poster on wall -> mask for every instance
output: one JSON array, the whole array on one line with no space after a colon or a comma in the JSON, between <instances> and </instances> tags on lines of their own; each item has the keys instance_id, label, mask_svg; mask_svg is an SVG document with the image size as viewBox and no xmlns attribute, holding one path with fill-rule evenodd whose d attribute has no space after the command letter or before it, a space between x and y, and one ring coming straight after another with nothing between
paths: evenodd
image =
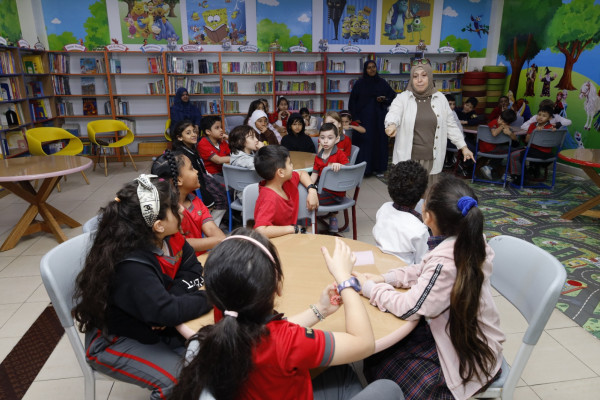
<instances>
[{"instance_id":1,"label":"poster on wall","mask_svg":"<svg viewBox=\"0 0 600 400\"><path fill-rule=\"evenodd\" d=\"M323 2L323 37L330 44L375 44L376 9L377 5L377 0L340 0L336 1L330 0Z\"/></svg>"},{"instance_id":2,"label":"poster on wall","mask_svg":"<svg viewBox=\"0 0 600 400\"><path fill-rule=\"evenodd\" d=\"M181 43L181 22L182 18L180 10L180 0L118 0L119 20L124 44L156 44Z\"/></svg>"},{"instance_id":3,"label":"poster on wall","mask_svg":"<svg viewBox=\"0 0 600 400\"><path fill-rule=\"evenodd\" d=\"M8 41L16 44L17 41L22 38L20 23L16 4L16 0L5 0L0 2L2 6L2 13L0 13L0 36L4 37Z\"/></svg>"},{"instance_id":4,"label":"poster on wall","mask_svg":"<svg viewBox=\"0 0 600 400\"><path fill-rule=\"evenodd\" d=\"M42 9L44 21L48 38L49 50L61 51L66 44L79 43L84 46L89 50L102 49L110 43L110 37L106 4L106 0L81 0L69 2L68 8L66 8L63 0L42 0Z\"/></svg>"},{"instance_id":5,"label":"poster on wall","mask_svg":"<svg viewBox=\"0 0 600 400\"><path fill-rule=\"evenodd\" d=\"M468 52L471 58L485 58L487 51L487 43L490 26L490 19L492 0L453 0L455 1L445 3L442 15L442 21L439 47L448 46L452 47L458 52Z\"/></svg>"},{"instance_id":6,"label":"poster on wall","mask_svg":"<svg viewBox=\"0 0 600 400\"><path fill-rule=\"evenodd\" d=\"M188 28L188 36L191 43L204 44L208 45L213 44L221 44L228 42L233 45L240 45L246 43L246 21L245 0L210 0L198 1L186 0L186 16Z\"/></svg>"},{"instance_id":7,"label":"poster on wall","mask_svg":"<svg viewBox=\"0 0 600 400\"><path fill-rule=\"evenodd\" d=\"M575 0L564 4L562 0L548 0L543 7L532 3L515 0L505 0L503 14L513 16L502 21L497 64L508 66L508 71L506 92L511 91L517 101L523 99L532 114L536 113L541 102L545 100L554 106L554 112L570 120L571 124L568 129L573 138L568 145L574 147L600 148L600 75L597 67L600 62L600 36L598 29L600 25L600 5L597 1ZM542 24L531 24L532 20L545 22ZM577 26L576 30L571 28Z\"/></svg>"},{"instance_id":8,"label":"poster on wall","mask_svg":"<svg viewBox=\"0 0 600 400\"><path fill-rule=\"evenodd\" d=\"M306 47L309 52L312 51L312 2L307 1L289 0L257 0L256 9L257 33L257 38L258 46L260 51L288 51L290 47L299 45Z\"/></svg>"},{"instance_id":9,"label":"poster on wall","mask_svg":"<svg viewBox=\"0 0 600 400\"><path fill-rule=\"evenodd\" d=\"M424 44L430 44L434 9L434 0L383 0L382 5L382 17L381 26L382 28L380 42L381 45L391 45L395 44L408 45L418 45L422 40Z\"/></svg>"}]
</instances>

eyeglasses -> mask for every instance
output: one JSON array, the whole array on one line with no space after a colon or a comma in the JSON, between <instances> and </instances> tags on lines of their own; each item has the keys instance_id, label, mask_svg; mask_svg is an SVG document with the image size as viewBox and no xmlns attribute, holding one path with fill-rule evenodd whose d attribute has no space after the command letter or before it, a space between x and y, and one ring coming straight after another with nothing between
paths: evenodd
<instances>
[{"instance_id":1,"label":"eyeglasses","mask_svg":"<svg viewBox=\"0 0 600 400\"><path fill-rule=\"evenodd\" d=\"M413 59L411 62L411 66L425 65L427 64L431 65L430 59L422 58L420 59Z\"/></svg>"}]
</instances>

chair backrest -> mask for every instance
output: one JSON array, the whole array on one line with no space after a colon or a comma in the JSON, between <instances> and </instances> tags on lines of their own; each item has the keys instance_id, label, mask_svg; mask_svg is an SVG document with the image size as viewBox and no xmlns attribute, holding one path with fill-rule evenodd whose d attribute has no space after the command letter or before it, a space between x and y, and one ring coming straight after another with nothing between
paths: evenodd
<instances>
[{"instance_id":1,"label":"chair backrest","mask_svg":"<svg viewBox=\"0 0 600 400\"><path fill-rule=\"evenodd\" d=\"M516 307L529 323L528 327L523 338L523 342L530 345L536 344L557 302L566 279L566 272L564 267L554 256L542 249L524 240L509 236L498 236L491 239L489 243L495 253L491 282L492 286Z\"/></svg>"},{"instance_id":2,"label":"chair backrest","mask_svg":"<svg viewBox=\"0 0 600 400\"><path fill-rule=\"evenodd\" d=\"M245 116L235 115L231 115L233 116L225 116L225 128L226 132L231 132L232 129L240 125L242 125L245 118Z\"/></svg>"},{"instance_id":3,"label":"chair backrest","mask_svg":"<svg viewBox=\"0 0 600 400\"><path fill-rule=\"evenodd\" d=\"M109 133L122 131L126 133L117 142L110 143L110 147L116 147L128 145L134 141L134 134L123 121L110 119L105 120L98 120L90 121L87 126L88 137L94 144L108 146L98 142L96 135L103 133Z\"/></svg>"},{"instance_id":4,"label":"chair backrest","mask_svg":"<svg viewBox=\"0 0 600 400\"><path fill-rule=\"evenodd\" d=\"M307 218L311 220L312 233L315 234L315 214L313 211L309 211L306 206L306 202L308 193L308 191L305 186L301 183L299 183L298 186L299 197L298 220L306 219Z\"/></svg>"},{"instance_id":5,"label":"chair backrest","mask_svg":"<svg viewBox=\"0 0 600 400\"><path fill-rule=\"evenodd\" d=\"M351 152L350 156L349 165L355 165L358 154L360 150L361 149L357 146L353 145L351 147Z\"/></svg>"},{"instance_id":6,"label":"chair backrest","mask_svg":"<svg viewBox=\"0 0 600 400\"><path fill-rule=\"evenodd\" d=\"M168 141L172 141L170 133L171 121L171 119L167 119L166 123L165 124L165 130L164 135L166 140Z\"/></svg>"},{"instance_id":7,"label":"chair backrest","mask_svg":"<svg viewBox=\"0 0 600 400\"><path fill-rule=\"evenodd\" d=\"M315 117L317 122L316 128L318 132L319 129L320 130L321 127L323 122L323 118L321 116L317 116Z\"/></svg>"},{"instance_id":8,"label":"chair backrest","mask_svg":"<svg viewBox=\"0 0 600 400\"><path fill-rule=\"evenodd\" d=\"M82 231L83 229L83 233L94 232L98 229L99 221L99 215L95 215L95 216L91 218L83 224Z\"/></svg>"},{"instance_id":9,"label":"chair backrest","mask_svg":"<svg viewBox=\"0 0 600 400\"><path fill-rule=\"evenodd\" d=\"M553 148L557 148L557 154L561 150L565 137L567 133L566 129L559 129L554 131L545 129L543 130L535 130L532 134L529 141L528 146L531 146L533 144L544 147Z\"/></svg>"},{"instance_id":10,"label":"chair backrest","mask_svg":"<svg viewBox=\"0 0 600 400\"><path fill-rule=\"evenodd\" d=\"M26 141L27 139L30 154L38 156L43 156L47 155L42 146L43 143L59 140L69 140L66 146L53 155L75 155L81 153L83 150L83 145L80 139L64 129L56 127L41 127L26 130Z\"/></svg>"},{"instance_id":11,"label":"chair backrest","mask_svg":"<svg viewBox=\"0 0 600 400\"><path fill-rule=\"evenodd\" d=\"M262 179L256 172L255 170L251 170L247 168L234 166L227 164L223 164L223 170L222 168L226 189L233 189L239 191L243 191L246 186L253 183L260 182Z\"/></svg>"},{"instance_id":12,"label":"chair backrest","mask_svg":"<svg viewBox=\"0 0 600 400\"><path fill-rule=\"evenodd\" d=\"M243 190L242 218L243 226L246 227L247 225L247 221L254 219L254 211L256 202L259 194L258 183L253 183L246 186Z\"/></svg>"},{"instance_id":13,"label":"chair backrest","mask_svg":"<svg viewBox=\"0 0 600 400\"><path fill-rule=\"evenodd\" d=\"M312 140L315 148L315 153L319 152L318 151L319 142L318 144L319 137L317 136L315 137L311 137Z\"/></svg>"},{"instance_id":14,"label":"chair backrest","mask_svg":"<svg viewBox=\"0 0 600 400\"><path fill-rule=\"evenodd\" d=\"M319 195L325 189L342 192L354 189L356 187L360 187L366 168L366 162L361 162L360 164L354 165L343 165L338 172L335 172L328 166L323 169L319 180L318 191Z\"/></svg>"},{"instance_id":15,"label":"chair backrest","mask_svg":"<svg viewBox=\"0 0 600 400\"><path fill-rule=\"evenodd\" d=\"M502 134L502 133L496 136L493 135L489 126L487 125L479 125L477 129L477 141L481 140L493 144L497 144L510 143L511 139L508 135Z\"/></svg>"}]
</instances>

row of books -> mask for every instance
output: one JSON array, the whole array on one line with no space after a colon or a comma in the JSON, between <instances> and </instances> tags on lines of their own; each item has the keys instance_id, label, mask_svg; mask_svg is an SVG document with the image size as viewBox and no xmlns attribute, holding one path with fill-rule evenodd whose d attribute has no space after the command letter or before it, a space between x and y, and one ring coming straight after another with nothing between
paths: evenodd
<instances>
[{"instance_id":1,"label":"row of books","mask_svg":"<svg viewBox=\"0 0 600 400\"><path fill-rule=\"evenodd\" d=\"M188 73L190 74L194 73L194 60L190 59L186 59L178 58L167 54L167 69L168 73Z\"/></svg>"},{"instance_id":2,"label":"row of books","mask_svg":"<svg viewBox=\"0 0 600 400\"><path fill-rule=\"evenodd\" d=\"M238 84L239 83L226 80L223 80L223 93L226 94L238 94Z\"/></svg>"},{"instance_id":3,"label":"row of books","mask_svg":"<svg viewBox=\"0 0 600 400\"><path fill-rule=\"evenodd\" d=\"M74 114L73 103L69 101L61 100L60 100L56 103L58 115L61 116L73 116Z\"/></svg>"},{"instance_id":4,"label":"row of books","mask_svg":"<svg viewBox=\"0 0 600 400\"><path fill-rule=\"evenodd\" d=\"M0 52L0 74L15 74L16 72L14 58L11 52L7 51L4 51Z\"/></svg>"},{"instance_id":5,"label":"row of books","mask_svg":"<svg viewBox=\"0 0 600 400\"><path fill-rule=\"evenodd\" d=\"M109 65L110 73L117 74L122 72L121 67L121 60L117 59L110 59L109 61Z\"/></svg>"},{"instance_id":6,"label":"row of books","mask_svg":"<svg viewBox=\"0 0 600 400\"><path fill-rule=\"evenodd\" d=\"M238 113L240 112L239 107L239 101L224 100L223 103L224 112L227 113Z\"/></svg>"},{"instance_id":7,"label":"row of books","mask_svg":"<svg viewBox=\"0 0 600 400\"><path fill-rule=\"evenodd\" d=\"M116 110L116 114L119 115L128 115L130 114L129 103L128 101L123 101L119 98L115 98L114 100L113 98L114 109Z\"/></svg>"},{"instance_id":8,"label":"row of books","mask_svg":"<svg viewBox=\"0 0 600 400\"><path fill-rule=\"evenodd\" d=\"M0 101L7 101L21 99L22 97L18 83L14 78L2 78L0 81Z\"/></svg>"},{"instance_id":9,"label":"row of books","mask_svg":"<svg viewBox=\"0 0 600 400\"><path fill-rule=\"evenodd\" d=\"M460 57L456 60L444 62L432 62L433 73L463 73L466 69L466 58Z\"/></svg>"},{"instance_id":10,"label":"row of books","mask_svg":"<svg viewBox=\"0 0 600 400\"><path fill-rule=\"evenodd\" d=\"M272 94L273 90L273 84L272 80L267 82L256 82L255 85L255 93L258 94Z\"/></svg>"},{"instance_id":11,"label":"row of books","mask_svg":"<svg viewBox=\"0 0 600 400\"><path fill-rule=\"evenodd\" d=\"M106 71L104 59L96 58L80 58L80 74L86 74L105 73Z\"/></svg>"},{"instance_id":12,"label":"row of books","mask_svg":"<svg viewBox=\"0 0 600 400\"><path fill-rule=\"evenodd\" d=\"M221 109L220 104L218 100L213 100L211 101L202 101L192 102L200 111L202 115L213 114L217 114L221 113Z\"/></svg>"},{"instance_id":13,"label":"row of books","mask_svg":"<svg viewBox=\"0 0 600 400\"><path fill-rule=\"evenodd\" d=\"M159 81L153 82L148 83L147 86L148 94L165 94L166 92L165 82L164 79L160 79Z\"/></svg>"},{"instance_id":14,"label":"row of books","mask_svg":"<svg viewBox=\"0 0 600 400\"><path fill-rule=\"evenodd\" d=\"M346 63L345 61L339 62L334 62L336 61L330 59L329 61L328 59L327 72L330 73L345 73L346 69Z\"/></svg>"},{"instance_id":15,"label":"row of books","mask_svg":"<svg viewBox=\"0 0 600 400\"><path fill-rule=\"evenodd\" d=\"M289 106L287 107L291 110L299 110L302 108L308 108L309 110L313 110L314 101L312 100L288 100Z\"/></svg>"},{"instance_id":16,"label":"row of books","mask_svg":"<svg viewBox=\"0 0 600 400\"><path fill-rule=\"evenodd\" d=\"M386 79L387 82L393 90L397 92L401 92L405 90L408 84L408 80L396 80Z\"/></svg>"},{"instance_id":17,"label":"row of books","mask_svg":"<svg viewBox=\"0 0 600 400\"><path fill-rule=\"evenodd\" d=\"M22 56L23 69L24 73L29 74L41 74L45 72L41 55L37 54Z\"/></svg>"},{"instance_id":18,"label":"row of books","mask_svg":"<svg viewBox=\"0 0 600 400\"><path fill-rule=\"evenodd\" d=\"M44 95L43 84L41 81L37 80L30 80L26 79L25 84L26 93L27 97L31 98L36 97L43 97ZM2 87L2 84L0 84L0 87Z\"/></svg>"},{"instance_id":19,"label":"row of books","mask_svg":"<svg viewBox=\"0 0 600 400\"><path fill-rule=\"evenodd\" d=\"M5 103L0 105L0 125L3 130L7 129L24 124L25 120L22 108L20 103Z\"/></svg>"},{"instance_id":20,"label":"row of books","mask_svg":"<svg viewBox=\"0 0 600 400\"><path fill-rule=\"evenodd\" d=\"M225 73L230 73L253 74L267 74L272 72L272 62L224 62L221 64L222 72Z\"/></svg>"},{"instance_id":21,"label":"row of books","mask_svg":"<svg viewBox=\"0 0 600 400\"><path fill-rule=\"evenodd\" d=\"M218 81L212 81L210 82L205 82L201 84L201 88L202 90L197 93L208 94L219 94L220 92L220 82Z\"/></svg>"},{"instance_id":22,"label":"row of books","mask_svg":"<svg viewBox=\"0 0 600 400\"><path fill-rule=\"evenodd\" d=\"M29 105L31 113L33 116L35 121L38 121L52 118L53 116L51 107L48 99L35 99L29 101Z\"/></svg>"},{"instance_id":23,"label":"row of books","mask_svg":"<svg viewBox=\"0 0 600 400\"><path fill-rule=\"evenodd\" d=\"M162 57L150 57L147 59L148 67L148 72L153 73L163 73L164 69L163 68L163 61Z\"/></svg>"},{"instance_id":24,"label":"row of books","mask_svg":"<svg viewBox=\"0 0 600 400\"><path fill-rule=\"evenodd\" d=\"M343 100L327 100L326 103L326 110L336 111L340 111L345 109Z\"/></svg>"},{"instance_id":25,"label":"row of books","mask_svg":"<svg viewBox=\"0 0 600 400\"><path fill-rule=\"evenodd\" d=\"M459 79L451 79L447 80L443 79L445 80L441 80L441 86L439 80L435 80L436 87L437 87L442 91L452 91L461 89L461 80Z\"/></svg>"},{"instance_id":26,"label":"row of books","mask_svg":"<svg viewBox=\"0 0 600 400\"><path fill-rule=\"evenodd\" d=\"M169 84L170 94L175 94L177 89L181 87L186 88L189 94L197 94L202 93L203 89L203 84L201 81L197 81L191 78L183 76L169 76L168 80Z\"/></svg>"},{"instance_id":27,"label":"row of books","mask_svg":"<svg viewBox=\"0 0 600 400\"><path fill-rule=\"evenodd\" d=\"M317 86L316 82L303 81L299 82L295 81L285 81L277 80L275 86L277 91L294 92L314 92L317 90Z\"/></svg>"},{"instance_id":28,"label":"row of books","mask_svg":"<svg viewBox=\"0 0 600 400\"><path fill-rule=\"evenodd\" d=\"M25 137L24 128L19 128L19 129L8 131L4 134L4 138L0 140L2 148L2 154L8 157L26 152L28 148L27 142Z\"/></svg>"},{"instance_id":29,"label":"row of books","mask_svg":"<svg viewBox=\"0 0 600 400\"><path fill-rule=\"evenodd\" d=\"M199 73L201 74L212 73L218 73L219 71L218 66L219 68L219 63L217 62L210 62L205 59L200 59L202 60L198 60Z\"/></svg>"},{"instance_id":30,"label":"row of books","mask_svg":"<svg viewBox=\"0 0 600 400\"><path fill-rule=\"evenodd\" d=\"M49 53L48 55L49 59L50 71L53 73L70 73L70 56L61 54Z\"/></svg>"},{"instance_id":31,"label":"row of books","mask_svg":"<svg viewBox=\"0 0 600 400\"><path fill-rule=\"evenodd\" d=\"M327 92L349 92L352 90L353 86L357 80L358 79L352 79L347 81L347 85L343 85L341 80L337 80L329 79L327 81L327 89L326 87Z\"/></svg>"}]
</instances>

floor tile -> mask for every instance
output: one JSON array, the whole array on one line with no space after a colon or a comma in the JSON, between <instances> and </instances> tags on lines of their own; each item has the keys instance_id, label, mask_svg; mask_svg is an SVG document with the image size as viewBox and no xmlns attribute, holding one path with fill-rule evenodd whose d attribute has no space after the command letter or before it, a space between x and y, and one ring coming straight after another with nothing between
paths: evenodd
<instances>
[{"instance_id":1,"label":"floor tile","mask_svg":"<svg viewBox=\"0 0 600 400\"><path fill-rule=\"evenodd\" d=\"M582 379L569 381L565 381L549 384L531 386L531 388L542 400L562 400L566 399L589 400L596 400L599 398L600 390L600 378L598 377L588 379Z\"/></svg>"},{"instance_id":2,"label":"floor tile","mask_svg":"<svg viewBox=\"0 0 600 400\"><path fill-rule=\"evenodd\" d=\"M498 296L493 298L498 310L500 317L502 331L506 334L517 333L524 333L527 329L528 325L526 320L514 306L505 298L501 296Z\"/></svg>"},{"instance_id":3,"label":"floor tile","mask_svg":"<svg viewBox=\"0 0 600 400\"><path fill-rule=\"evenodd\" d=\"M84 398L84 384L83 377L69 378L44 381L34 381L22 400L46 400L50 399L71 400L80 400ZM96 383L96 400L106 400L112 388L113 381L98 380Z\"/></svg>"},{"instance_id":4,"label":"floor tile","mask_svg":"<svg viewBox=\"0 0 600 400\"><path fill-rule=\"evenodd\" d=\"M66 335L63 336L54 350L35 379L35 381L53 380L55 379L70 378L83 376L82 372L70 343Z\"/></svg>"},{"instance_id":5,"label":"floor tile","mask_svg":"<svg viewBox=\"0 0 600 400\"><path fill-rule=\"evenodd\" d=\"M20 337L13 337L9 338L0 338L0 364L12 350L16 344L17 344L20 339Z\"/></svg>"},{"instance_id":6,"label":"floor tile","mask_svg":"<svg viewBox=\"0 0 600 400\"><path fill-rule=\"evenodd\" d=\"M576 357L583 362L597 374L600 375L600 342L597 338L578 326L566 328L545 330L547 333Z\"/></svg>"},{"instance_id":7,"label":"floor tile","mask_svg":"<svg viewBox=\"0 0 600 400\"><path fill-rule=\"evenodd\" d=\"M547 324L546 325L545 330L562 328L573 327L580 327L576 323L560 311L558 309L554 309ZM600 340L595 340L599 347L600 345Z\"/></svg>"},{"instance_id":8,"label":"floor tile","mask_svg":"<svg viewBox=\"0 0 600 400\"><path fill-rule=\"evenodd\" d=\"M48 305L46 302L40 302L36 303L23 303L19 308L6 322L0 329L0 338L13 337L22 337Z\"/></svg>"},{"instance_id":9,"label":"floor tile","mask_svg":"<svg viewBox=\"0 0 600 400\"><path fill-rule=\"evenodd\" d=\"M40 276L40 262L43 255L25 255L21 255L4 269L0 271L0 278L19 277L36 276ZM41 241L39 241L32 247L37 247L37 243ZM24 252L25 254L29 249Z\"/></svg>"},{"instance_id":10,"label":"floor tile","mask_svg":"<svg viewBox=\"0 0 600 400\"><path fill-rule=\"evenodd\" d=\"M41 282L41 278L39 275L35 277L24 277L4 278L0 278L0 304L23 303L38 287ZM18 263L18 260L14 261Z\"/></svg>"},{"instance_id":11,"label":"floor tile","mask_svg":"<svg viewBox=\"0 0 600 400\"><path fill-rule=\"evenodd\" d=\"M514 400L539 400L540 398L530 387L526 386L522 387L517 387L514 392Z\"/></svg>"},{"instance_id":12,"label":"floor tile","mask_svg":"<svg viewBox=\"0 0 600 400\"><path fill-rule=\"evenodd\" d=\"M0 255L0 272L13 261L15 260L16 256L3 256L1 252Z\"/></svg>"},{"instance_id":13,"label":"floor tile","mask_svg":"<svg viewBox=\"0 0 600 400\"><path fill-rule=\"evenodd\" d=\"M149 398L150 392L149 390L130 384L122 382L115 381L108 400L145 400Z\"/></svg>"},{"instance_id":14,"label":"floor tile","mask_svg":"<svg viewBox=\"0 0 600 400\"><path fill-rule=\"evenodd\" d=\"M35 302L45 302L49 305L51 301L43 284L44 283L40 283L40 284L36 290L27 298L26 302L30 303Z\"/></svg>"},{"instance_id":15,"label":"floor tile","mask_svg":"<svg viewBox=\"0 0 600 400\"><path fill-rule=\"evenodd\" d=\"M0 304L0 328L6 323L19 308L21 305L21 303L14 303L12 304Z\"/></svg>"}]
</instances>

